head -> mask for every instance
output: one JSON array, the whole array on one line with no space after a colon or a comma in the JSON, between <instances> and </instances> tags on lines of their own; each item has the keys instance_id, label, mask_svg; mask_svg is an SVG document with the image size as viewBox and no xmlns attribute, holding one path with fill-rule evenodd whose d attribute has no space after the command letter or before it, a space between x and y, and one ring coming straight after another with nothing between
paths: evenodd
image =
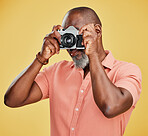
<instances>
[{"instance_id":1,"label":"head","mask_svg":"<svg viewBox=\"0 0 148 136\"><path fill-rule=\"evenodd\" d=\"M66 29L67 28L70 26L73 26L79 30L82 27L87 24L93 23L96 24L100 24L98 25L102 26L101 22L99 18L95 12L95 11L90 8L86 7L76 7L78 8L74 8L67 12L65 16L64 17L62 24L62 27ZM89 60L87 55L86 55L84 50L70 49L72 50L67 50L70 55L72 58L75 64L76 68L83 68L83 69L89 64Z\"/></svg>"}]
</instances>

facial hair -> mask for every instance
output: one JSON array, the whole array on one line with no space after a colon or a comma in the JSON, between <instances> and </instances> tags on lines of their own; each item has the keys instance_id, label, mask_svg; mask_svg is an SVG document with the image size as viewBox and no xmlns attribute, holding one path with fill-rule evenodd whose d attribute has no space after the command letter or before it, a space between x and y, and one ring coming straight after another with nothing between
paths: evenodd
<instances>
[{"instance_id":1,"label":"facial hair","mask_svg":"<svg viewBox=\"0 0 148 136\"><path fill-rule=\"evenodd\" d=\"M72 58L74 62L74 64L76 68L80 68L84 69L89 63L89 59L87 55L83 52L82 53L82 57L79 59L77 59L77 56L73 56Z\"/></svg>"}]
</instances>

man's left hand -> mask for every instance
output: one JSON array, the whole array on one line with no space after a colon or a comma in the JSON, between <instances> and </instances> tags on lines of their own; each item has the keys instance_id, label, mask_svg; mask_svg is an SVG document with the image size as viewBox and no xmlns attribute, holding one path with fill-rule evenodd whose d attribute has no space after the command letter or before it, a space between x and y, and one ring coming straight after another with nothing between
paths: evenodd
<instances>
[{"instance_id":1,"label":"man's left hand","mask_svg":"<svg viewBox=\"0 0 148 136\"><path fill-rule=\"evenodd\" d=\"M89 56L89 55L93 55L95 53L99 53L100 48L101 44L100 46L100 41L102 34L101 26L98 24L88 24L86 25L85 25L80 29L79 34L83 34L83 40L82 45L84 45L86 49L85 50L85 54Z\"/></svg>"}]
</instances>

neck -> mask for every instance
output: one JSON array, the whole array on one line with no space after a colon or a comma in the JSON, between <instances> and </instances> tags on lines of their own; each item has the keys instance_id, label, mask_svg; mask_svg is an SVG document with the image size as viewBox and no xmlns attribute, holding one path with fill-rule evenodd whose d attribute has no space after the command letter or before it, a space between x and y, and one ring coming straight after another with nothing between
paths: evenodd
<instances>
[{"instance_id":1,"label":"neck","mask_svg":"<svg viewBox=\"0 0 148 136\"><path fill-rule=\"evenodd\" d=\"M106 51L102 48L100 51L100 53L98 55L100 61L102 62L105 58L107 55L105 52Z\"/></svg>"},{"instance_id":2,"label":"neck","mask_svg":"<svg viewBox=\"0 0 148 136\"><path fill-rule=\"evenodd\" d=\"M89 71L89 64L83 69L84 71L84 79Z\"/></svg>"},{"instance_id":3,"label":"neck","mask_svg":"<svg viewBox=\"0 0 148 136\"><path fill-rule=\"evenodd\" d=\"M105 51L103 47L102 38L102 36L98 42L100 49L98 51L98 56L100 61L102 62L105 58L107 54L106 55Z\"/></svg>"}]
</instances>

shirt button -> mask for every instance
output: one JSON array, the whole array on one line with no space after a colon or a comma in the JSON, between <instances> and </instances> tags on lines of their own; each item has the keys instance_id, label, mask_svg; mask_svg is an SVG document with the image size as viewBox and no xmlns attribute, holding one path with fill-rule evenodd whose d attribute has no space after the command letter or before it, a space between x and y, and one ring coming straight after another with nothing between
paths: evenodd
<instances>
[{"instance_id":1,"label":"shirt button","mask_svg":"<svg viewBox=\"0 0 148 136\"><path fill-rule=\"evenodd\" d=\"M70 128L73 130L74 130L74 128Z\"/></svg>"},{"instance_id":2,"label":"shirt button","mask_svg":"<svg viewBox=\"0 0 148 136\"><path fill-rule=\"evenodd\" d=\"M85 91L81 90L81 94L82 93Z\"/></svg>"},{"instance_id":3,"label":"shirt button","mask_svg":"<svg viewBox=\"0 0 148 136\"><path fill-rule=\"evenodd\" d=\"M77 111L80 109L76 108L74 109Z\"/></svg>"}]
</instances>

